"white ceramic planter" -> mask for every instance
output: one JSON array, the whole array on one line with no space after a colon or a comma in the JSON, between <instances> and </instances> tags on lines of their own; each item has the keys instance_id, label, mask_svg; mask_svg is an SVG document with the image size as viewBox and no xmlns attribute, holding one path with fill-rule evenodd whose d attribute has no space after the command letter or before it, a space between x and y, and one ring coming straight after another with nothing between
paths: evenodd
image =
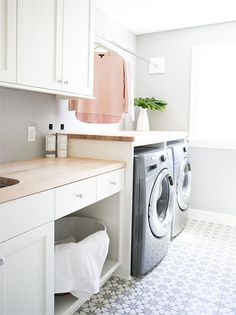
<instances>
[{"instance_id":1,"label":"white ceramic planter","mask_svg":"<svg viewBox=\"0 0 236 315\"><path fill-rule=\"evenodd\" d=\"M140 110L138 118L136 130L139 131L149 131L149 121L147 111L147 109L144 109L140 107Z\"/></svg>"}]
</instances>

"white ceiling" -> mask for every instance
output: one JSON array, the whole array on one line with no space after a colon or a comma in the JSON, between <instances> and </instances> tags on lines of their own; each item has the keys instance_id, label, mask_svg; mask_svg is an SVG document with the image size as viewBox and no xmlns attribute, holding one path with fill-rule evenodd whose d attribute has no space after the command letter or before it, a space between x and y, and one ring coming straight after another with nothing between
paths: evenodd
<instances>
[{"instance_id":1,"label":"white ceiling","mask_svg":"<svg viewBox=\"0 0 236 315\"><path fill-rule=\"evenodd\" d=\"M236 20L236 0L95 0L95 4L99 9L107 14L131 31L136 34L142 34L190 27L224 22Z\"/></svg>"}]
</instances>

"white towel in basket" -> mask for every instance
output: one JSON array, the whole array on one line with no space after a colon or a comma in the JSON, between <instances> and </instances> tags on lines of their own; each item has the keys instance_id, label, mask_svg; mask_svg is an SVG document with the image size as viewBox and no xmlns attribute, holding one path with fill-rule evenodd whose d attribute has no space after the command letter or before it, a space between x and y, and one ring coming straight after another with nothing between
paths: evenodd
<instances>
[{"instance_id":1,"label":"white towel in basket","mask_svg":"<svg viewBox=\"0 0 236 315\"><path fill-rule=\"evenodd\" d=\"M55 245L55 293L61 293L70 292L77 297L89 297L94 293L99 292L100 279L102 268L108 252L109 242L109 237L105 231L99 231L90 235L77 243L72 242L64 244Z\"/></svg>"}]
</instances>

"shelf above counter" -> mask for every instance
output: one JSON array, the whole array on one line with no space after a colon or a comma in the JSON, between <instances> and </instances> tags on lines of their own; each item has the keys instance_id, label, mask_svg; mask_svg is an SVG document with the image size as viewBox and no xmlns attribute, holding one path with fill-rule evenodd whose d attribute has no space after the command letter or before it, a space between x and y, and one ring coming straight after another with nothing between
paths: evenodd
<instances>
[{"instance_id":1,"label":"shelf above counter","mask_svg":"<svg viewBox=\"0 0 236 315\"><path fill-rule=\"evenodd\" d=\"M69 139L89 140L112 141L125 142L129 142L133 144L133 146L139 146L143 145L160 143L164 142L181 140L187 138L188 133L180 131L179 132L169 131L151 131L147 132L137 131L116 131L112 132L108 131L110 132L88 133L87 132L73 133L69 134Z\"/></svg>"}]
</instances>

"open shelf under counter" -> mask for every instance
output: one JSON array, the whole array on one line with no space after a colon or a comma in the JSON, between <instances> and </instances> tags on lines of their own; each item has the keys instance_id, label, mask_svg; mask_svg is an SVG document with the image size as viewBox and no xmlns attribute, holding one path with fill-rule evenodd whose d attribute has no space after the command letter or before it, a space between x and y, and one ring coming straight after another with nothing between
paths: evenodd
<instances>
[{"instance_id":1,"label":"open shelf under counter","mask_svg":"<svg viewBox=\"0 0 236 315\"><path fill-rule=\"evenodd\" d=\"M111 276L118 268L120 265L120 263L114 259L108 258L105 262L104 266L103 267L102 273L100 281L100 286L102 286Z\"/></svg>"},{"instance_id":2,"label":"open shelf under counter","mask_svg":"<svg viewBox=\"0 0 236 315\"><path fill-rule=\"evenodd\" d=\"M79 299L70 294L66 294L64 295L56 295L55 298L55 310L54 314L57 315L71 315L75 313L87 300L88 299L84 298ZM100 281L100 286L102 286L112 275L117 269L120 265L118 261L110 258L107 258L104 264Z\"/></svg>"}]
</instances>

